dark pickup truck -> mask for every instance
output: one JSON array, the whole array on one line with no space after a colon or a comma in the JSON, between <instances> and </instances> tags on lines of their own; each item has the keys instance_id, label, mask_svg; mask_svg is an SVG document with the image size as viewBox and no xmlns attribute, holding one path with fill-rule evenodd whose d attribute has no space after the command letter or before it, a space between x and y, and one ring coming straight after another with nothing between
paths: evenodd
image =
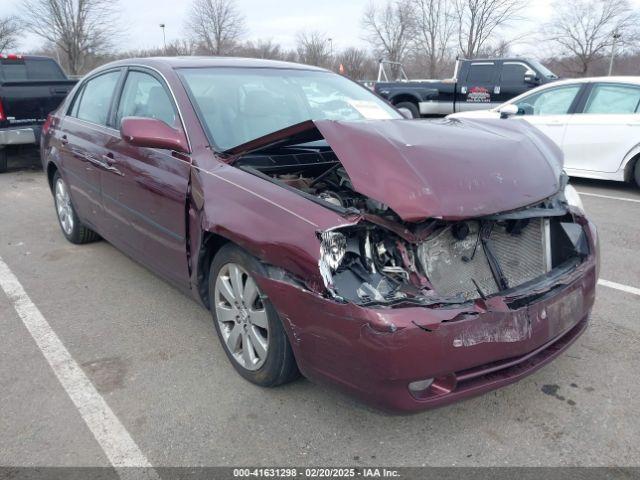
<instances>
[{"instance_id":1,"label":"dark pickup truck","mask_svg":"<svg viewBox=\"0 0 640 480\"><path fill-rule=\"evenodd\" d=\"M75 84L77 80L69 80L56 61L48 57L13 55L0 55L0 173L7 170L7 147L15 145L33 144L38 146L41 129L49 113L58 106Z\"/></svg>"},{"instance_id":2,"label":"dark pickup truck","mask_svg":"<svg viewBox=\"0 0 640 480\"><path fill-rule=\"evenodd\" d=\"M378 77L378 81L374 84L374 91L397 107L409 109L414 118L421 116L442 116L461 111L488 109L492 108L539 85L556 80L558 77L537 61L517 58L471 60L459 59L456 63L454 78L445 80L409 80L401 66L397 63L381 61ZM388 81L385 64L390 65L400 79L394 81Z\"/></svg>"}]
</instances>

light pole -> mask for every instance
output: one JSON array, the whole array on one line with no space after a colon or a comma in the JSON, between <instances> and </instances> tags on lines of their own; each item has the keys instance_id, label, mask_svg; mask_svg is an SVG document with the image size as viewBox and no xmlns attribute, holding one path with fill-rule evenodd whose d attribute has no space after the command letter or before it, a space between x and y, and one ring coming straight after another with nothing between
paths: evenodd
<instances>
[{"instance_id":1,"label":"light pole","mask_svg":"<svg viewBox=\"0 0 640 480\"><path fill-rule=\"evenodd\" d=\"M159 24L159 25L162 30L163 38L164 53L166 54L166 40L165 29L165 25L166 24L163 23Z\"/></svg>"},{"instance_id":2,"label":"light pole","mask_svg":"<svg viewBox=\"0 0 640 480\"><path fill-rule=\"evenodd\" d=\"M609 68L608 76L612 75L615 52L616 41L622 36L618 31L614 31L612 34L613 39L612 46L610 61Z\"/></svg>"}]
</instances>

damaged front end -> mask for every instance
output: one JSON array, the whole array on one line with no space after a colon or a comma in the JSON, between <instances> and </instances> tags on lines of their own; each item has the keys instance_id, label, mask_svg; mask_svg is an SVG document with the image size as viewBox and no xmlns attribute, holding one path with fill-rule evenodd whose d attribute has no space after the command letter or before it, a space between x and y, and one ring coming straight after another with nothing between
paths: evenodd
<instances>
[{"instance_id":1,"label":"damaged front end","mask_svg":"<svg viewBox=\"0 0 640 480\"><path fill-rule=\"evenodd\" d=\"M580 220L566 209L559 207L553 210L554 216L534 216L523 218L511 218L511 214L459 221L434 220L418 227L419 232L414 233L406 227L408 234L401 236L394 232L366 221L351 226L320 233L321 242L319 267L328 290L335 299L366 306L439 305L459 304L500 294L514 299L530 295L532 290L549 289L556 283L558 274L571 271L589 255L588 239Z\"/></svg>"},{"instance_id":2,"label":"damaged front end","mask_svg":"<svg viewBox=\"0 0 640 480\"><path fill-rule=\"evenodd\" d=\"M260 279L260 287L272 302L285 323L300 370L310 378L335 383L366 400L394 410L412 411L461 399L514 382L555 358L583 332L594 301L598 252L596 230L584 215L579 198L562 174L560 154L551 143L513 122L502 122L508 127L474 125L468 132L460 124L433 125L421 122L357 123L317 121L297 125L229 151L228 163L334 212L330 221L304 231L305 268L314 272L313 280L277 269L278 274ZM474 136L478 142L471 150L462 141ZM293 233L287 241L294 245L300 242Z\"/></svg>"},{"instance_id":3,"label":"damaged front end","mask_svg":"<svg viewBox=\"0 0 640 480\"><path fill-rule=\"evenodd\" d=\"M348 221L348 225L317 232L320 245L318 268L328 295L335 300L365 306L423 306L461 304L502 294L515 298L527 294L527 289L551 288L558 272L571 270L590 254L578 198L560 169L559 153L545 140L528 130L506 125L473 125L465 132L456 124L422 125L414 122L386 123L309 121L285 129L226 152L236 167L301 195L340 214ZM467 158L460 155L461 147L442 145L442 141L455 141L459 135L476 136L478 141L491 141L490 159L453 176L448 161L467 162ZM384 183L384 177L395 179L393 184Z\"/></svg>"}]
</instances>

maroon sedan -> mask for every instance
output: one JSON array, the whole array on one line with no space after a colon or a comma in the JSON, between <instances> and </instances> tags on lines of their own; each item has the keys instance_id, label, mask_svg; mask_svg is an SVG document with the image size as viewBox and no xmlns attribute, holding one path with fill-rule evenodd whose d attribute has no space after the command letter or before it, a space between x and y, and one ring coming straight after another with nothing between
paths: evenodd
<instances>
[{"instance_id":1,"label":"maroon sedan","mask_svg":"<svg viewBox=\"0 0 640 480\"><path fill-rule=\"evenodd\" d=\"M246 379L261 386L274 386L295 379L299 372L311 379L331 383L375 405L394 410L413 411L451 402L515 382L561 354L585 329L594 300L598 253L596 229L586 218L576 192L566 183L560 150L535 128L509 119L410 121L368 90L343 77L318 68L279 62L226 58L158 58L121 61L105 65L87 75L45 124L41 152L64 237L76 244L104 238L209 308L220 340L232 365Z\"/></svg>"}]
</instances>

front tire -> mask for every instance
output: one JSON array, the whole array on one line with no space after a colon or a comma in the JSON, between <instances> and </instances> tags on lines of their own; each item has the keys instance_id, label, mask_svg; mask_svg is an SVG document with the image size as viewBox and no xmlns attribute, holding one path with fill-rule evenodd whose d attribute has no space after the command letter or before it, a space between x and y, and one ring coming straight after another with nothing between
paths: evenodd
<instances>
[{"instance_id":1,"label":"front tire","mask_svg":"<svg viewBox=\"0 0 640 480\"><path fill-rule=\"evenodd\" d=\"M635 183L637 187L640 187L640 157L638 160L637 158L634 168L634 177Z\"/></svg>"},{"instance_id":2,"label":"front tire","mask_svg":"<svg viewBox=\"0 0 640 480\"><path fill-rule=\"evenodd\" d=\"M95 241L100 238L97 233L87 227L80 221L72 204L69 190L67 185L58 172L56 172L53 179L54 199L56 211L62 232L66 239L72 243L77 244L82 244Z\"/></svg>"},{"instance_id":3,"label":"front tire","mask_svg":"<svg viewBox=\"0 0 640 480\"><path fill-rule=\"evenodd\" d=\"M267 298L261 293L253 277L255 273L266 275L264 267L253 257L234 245L226 244L216 255L211 264L209 279L209 302L216 330L227 356L238 373L247 380L259 386L272 387L292 381L299 375L293 352L278 314Z\"/></svg>"}]
</instances>

